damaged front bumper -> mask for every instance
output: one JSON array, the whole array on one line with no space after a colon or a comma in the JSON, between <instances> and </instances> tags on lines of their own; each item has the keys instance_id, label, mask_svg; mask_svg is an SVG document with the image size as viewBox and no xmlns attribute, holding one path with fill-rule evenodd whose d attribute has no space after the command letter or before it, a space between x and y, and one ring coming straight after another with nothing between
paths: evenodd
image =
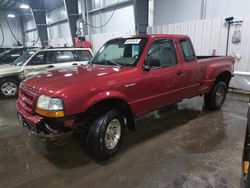
<instances>
[{"instance_id":1,"label":"damaged front bumper","mask_svg":"<svg viewBox=\"0 0 250 188\"><path fill-rule=\"evenodd\" d=\"M31 134L36 135L42 138L49 139L56 139L70 136L73 132L73 129L74 117L68 118L48 118L42 117L36 114L32 115L25 111L22 107L19 101L18 101L16 105L17 109L17 118L19 122L21 125L29 130Z\"/></svg>"}]
</instances>

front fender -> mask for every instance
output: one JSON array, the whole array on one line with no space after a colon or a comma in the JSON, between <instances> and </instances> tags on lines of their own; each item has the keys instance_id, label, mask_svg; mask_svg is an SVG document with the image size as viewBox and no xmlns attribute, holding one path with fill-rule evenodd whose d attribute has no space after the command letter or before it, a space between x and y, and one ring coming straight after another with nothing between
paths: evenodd
<instances>
[{"instance_id":1,"label":"front fender","mask_svg":"<svg viewBox=\"0 0 250 188\"><path fill-rule=\"evenodd\" d=\"M117 91L111 91L113 90L109 91L101 92L95 95L89 99L86 103L85 107L83 111L87 110L87 109L96 104L100 102L112 99L119 99L124 101L127 102L127 100L126 96L125 96L121 93Z\"/></svg>"}]
</instances>

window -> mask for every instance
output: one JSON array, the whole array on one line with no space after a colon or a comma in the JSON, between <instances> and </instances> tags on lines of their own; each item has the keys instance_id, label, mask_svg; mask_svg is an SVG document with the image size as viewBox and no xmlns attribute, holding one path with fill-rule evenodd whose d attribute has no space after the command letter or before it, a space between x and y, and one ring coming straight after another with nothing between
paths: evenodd
<instances>
[{"instance_id":1,"label":"window","mask_svg":"<svg viewBox=\"0 0 250 188\"><path fill-rule=\"evenodd\" d=\"M10 63L13 62L22 55L22 51L18 49L16 50L7 51L9 52L7 53L3 56L1 56L1 61L6 63Z\"/></svg>"},{"instance_id":2,"label":"window","mask_svg":"<svg viewBox=\"0 0 250 188\"><path fill-rule=\"evenodd\" d=\"M44 63L44 52L40 52L38 53L32 58L28 64L29 65L43 65Z\"/></svg>"},{"instance_id":3,"label":"window","mask_svg":"<svg viewBox=\"0 0 250 188\"><path fill-rule=\"evenodd\" d=\"M36 52L34 51L28 51L30 52L26 52L12 63L12 65L19 66L21 66L26 63L29 58L31 58L31 56ZM31 60L28 64L28 65L31 64Z\"/></svg>"},{"instance_id":4,"label":"window","mask_svg":"<svg viewBox=\"0 0 250 188\"><path fill-rule=\"evenodd\" d=\"M162 39L160 40L154 41L150 48L147 56L147 60L151 68L160 67L166 67L178 64L178 62L176 56L175 48L172 40L170 39Z\"/></svg>"},{"instance_id":5,"label":"window","mask_svg":"<svg viewBox=\"0 0 250 188\"><path fill-rule=\"evenodd\" d=\"M142 52L147 42L147 38L140 37L142 38L119 38L108 41L97 53L94 58L93 57L92 63L97 64L108 65L135 66L140 58Z\"/></svg>"},{"instance_id":6,"label":"window","mask_svg":"<svg viewBox=\"0 0 250 188\"><path fill-rule=\"evenodd\" d=\"M181 40L180 41L182 50L185 61L187 62L195 60L195 54L190 40L188 39L183 39Z\"/></svg>"},{"instance_id":7,"label":"window","mask_svg":"<svg viewBox=\"0 0 250 188\"><path fill-rule=\"evenodd\" d=\"M59 63L70 62L75 61L75 57L72 51L49 51L46 53L46 57L45 60L46 64L54 64Z\"/></svg>"},{"instance_id":8,"label":"window","mask_svg":"<svg viewBox=\"0 0 250 188\"><path fill-rule=\"evenodd\" d=\"M86 50L77 50L76 53L80 61L88 61L92 59L92 56L90 52Z\"/></svg>"}]
</instances>

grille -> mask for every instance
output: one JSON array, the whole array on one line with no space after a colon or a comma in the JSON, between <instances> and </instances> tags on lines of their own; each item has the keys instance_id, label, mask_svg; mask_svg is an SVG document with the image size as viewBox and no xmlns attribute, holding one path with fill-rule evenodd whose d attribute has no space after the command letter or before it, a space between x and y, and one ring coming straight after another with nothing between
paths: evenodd
<instances>
[{"instance_id":1,"label":"grille","mask_svg":"<svg viewBox=\"0 0 250 188\"><path fill-rule=\"evenodd\" d=\"M24 86L23 84L19 89L19 100L25 110L30 114L34 114L35 110L36 102L38 95L39 94L37 94L29 88Z\"/></svg>"}]
</instances>

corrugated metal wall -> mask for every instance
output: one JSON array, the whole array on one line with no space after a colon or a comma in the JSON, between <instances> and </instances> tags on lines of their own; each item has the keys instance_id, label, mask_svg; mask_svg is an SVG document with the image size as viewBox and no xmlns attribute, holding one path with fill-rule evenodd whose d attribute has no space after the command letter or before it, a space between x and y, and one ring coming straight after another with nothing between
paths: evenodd
<instances>
[{"instance_id":1,"label":"corrugated metal wall","mask_svg":"<svg viewBox=\"0 0 250 188\"><path fill-rule=\"evenodd\" d=\"M49 45L54 46L64 46L64 44L71 46L72 44L72 39L69 26L67 14L65 7L66 6L61 6L49 12L47 12L46 17L48 25L52 25L50 26L48 26L48 31ZM55 25L53 24L56 23Z\"/></svg>"},{"instance_id":2,"label":"corrugated metal wall","mask_svg":"<svg viewBox=\"0 0 250 188\"><path fill-rule=\"evenodd\" d=\"M2 48L3 47L12 47L17 44L17 42L11 33L10 29L8 28L7 19L7 12L1 11L0 12L0 22L2 26L3 30L4 37L3 38L2 34L0 30L0 45L2 42L3 39L4 41ZM19 17L19 15L16 15L16 18L8 18L8 22L13 33L18 40L22 43L23 41L22 32Z\"/></svg>"},{"instance_id":3,"label":"corrugated metal wall","mask_svg":"<svg viewBox=\"0 0 250 188\"><path fill-rule=\"evenodd\" d=\"M38 37L38 33L36 29L36 25L34 19L32 19L24 23L25 33L26 33L25 35L26 45L29 46L41 46L41 43L39 38Z\"/></svg>"}]
</instances>

